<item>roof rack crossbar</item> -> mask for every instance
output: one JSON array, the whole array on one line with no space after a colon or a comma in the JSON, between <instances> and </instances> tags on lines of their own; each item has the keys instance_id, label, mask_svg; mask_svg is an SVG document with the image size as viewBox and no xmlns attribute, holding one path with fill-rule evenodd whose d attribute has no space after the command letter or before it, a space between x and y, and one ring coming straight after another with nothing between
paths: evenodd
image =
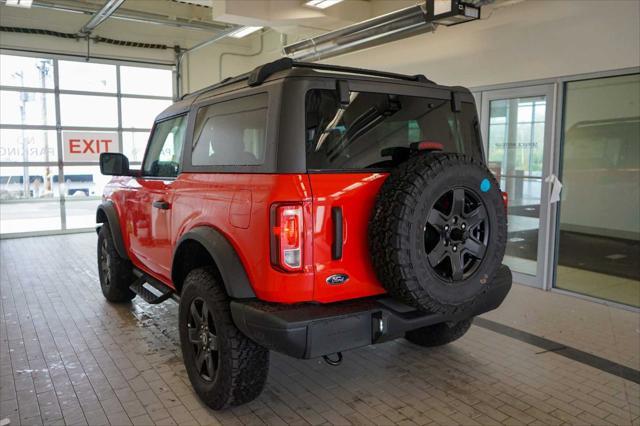
<instances>
[{"instance_id":1,"label":"roof rack crossbar","mask_svg":"<svg viewBox=\"0 0 640 426\"><path fill-rule=\"evenodd\" d=\"M277 72L294 68L306 68L318 70L344 72L348 73L382 77L386 78L429 83L434 83L421 74L413 75L408 75L390 72L363 69L359 68L334 65L293 61L291 58L285 57L256 68L250 73L249 80L249 85L254 86L262 84L269 76Z\"/></svg>"},{"instance_id":2,"label":"roof rack crossbar","mask_svg":"<svg viewBox=\"0 0 640 426\"><path fill-rule=\"evenodd\" d=\"M387 78L430 83L434 83L421 74L411 75L402 74L390 72L364 69L359 68L326 64L299 62L294 62L294 67L303 68L308 68L320 70L333 71L374 76Z\"/></svg>"}]
</instances>

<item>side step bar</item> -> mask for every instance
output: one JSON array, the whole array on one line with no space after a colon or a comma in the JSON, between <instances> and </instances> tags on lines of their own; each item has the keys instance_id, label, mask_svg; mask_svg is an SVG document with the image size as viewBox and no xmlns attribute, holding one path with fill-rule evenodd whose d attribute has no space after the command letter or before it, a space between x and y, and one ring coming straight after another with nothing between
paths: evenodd
<instances>
[{"instance_id":1,"label":"side step bar","mask_svg":"<svg viewBox=\"0 0 640 426\"><path fill-rule=\"evenodd\" d=\"M134 269L134 274L138 277L130 286L129 288L149 304L158 304L164 302L175 294L174 290L163 283L137 269Z\"/></svg>"}]
</instances>

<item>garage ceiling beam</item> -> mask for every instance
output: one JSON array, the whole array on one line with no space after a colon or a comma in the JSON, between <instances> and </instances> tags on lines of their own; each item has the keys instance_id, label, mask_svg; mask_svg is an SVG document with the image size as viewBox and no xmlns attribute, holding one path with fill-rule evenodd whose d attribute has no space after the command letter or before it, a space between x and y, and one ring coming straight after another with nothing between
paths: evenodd
<instances>
[{"instance_id":1,"label":"garage ceiling beam","mask_svg":"<svg viewBox=\"0 0 640 426\"><path fill-rule=\"evenodd\" d=\"M103 6L93 14L93 15L89 20L80 30L80 34L85 35L91 34L92 31L111 16L122 4L126 0L107 0Z\"/></svg>"},{"instance_id":2,"label":"garage ceiling beam","mask_svg":"<svg viewBox=\"0 0 640 426\"><path fill-rule=\"evenodd\" d=\"M197 30L211 32L218 32L227 28L228 25L212 22L185 19L177 17L175 18L160 14L129 9L119 9L111 15L111 19L116 19L142 23L164 25L191 30ZM44 0L34 0L31 8L41 8L63 12L80 13L91 15L96 12L96 8L79 2L71 3L63 1L59 2L55 2ZM0 0L0 5L4 5L7 0Z\"/></svg>"}]
</instances>

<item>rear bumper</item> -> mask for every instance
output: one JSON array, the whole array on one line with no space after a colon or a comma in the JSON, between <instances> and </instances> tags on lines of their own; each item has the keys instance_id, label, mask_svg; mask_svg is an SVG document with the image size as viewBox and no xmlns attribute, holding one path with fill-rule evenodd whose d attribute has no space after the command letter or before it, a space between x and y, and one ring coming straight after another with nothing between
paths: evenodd
<instances>
[{"instance_id":1,"label":"rear bumper","mask_svg":"<svg viewBox=\"0 0 640 426\"><path fill-rule=\"evenodd\" d=\"M406 331L447 321L458 321L496 309L504 300L512 285L512 277L509 268L503 265L492 283L488 284L490 288L476 303L472 310L463 314L447 316L439 314L425 313L398 302L388 296L370 299L361 299L324 305L312 304L280 305L254 301L233 301L231 305L232 317L238 328L251 339L269 349L297 358L313 358L386 341L403 336Z\"/></svg>"}]
</instances>

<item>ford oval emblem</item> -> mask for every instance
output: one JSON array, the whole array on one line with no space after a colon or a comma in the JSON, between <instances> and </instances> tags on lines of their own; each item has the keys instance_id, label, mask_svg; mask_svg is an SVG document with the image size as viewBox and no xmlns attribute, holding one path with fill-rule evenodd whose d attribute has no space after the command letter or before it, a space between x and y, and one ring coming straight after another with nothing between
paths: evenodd
<instances>
[{"instance_id":1,"label":"ford oval emblem","mask_svg":"<svg viewBox=\"0 0 640 426\"><path fill-rule=\"evenodd\" d=\"M349 278L349 276L345 274L335 274L328 277L327 276L326 282L331 285L337 285L344 284Z\"/></svg>"}]
</instances>

